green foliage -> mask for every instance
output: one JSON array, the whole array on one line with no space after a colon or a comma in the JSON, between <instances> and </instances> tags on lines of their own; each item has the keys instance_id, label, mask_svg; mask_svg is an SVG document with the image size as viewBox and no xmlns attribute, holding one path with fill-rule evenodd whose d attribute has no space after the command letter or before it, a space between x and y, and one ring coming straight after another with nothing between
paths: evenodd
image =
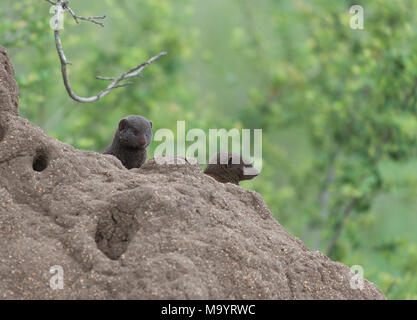
<instances>
[{"instance_id":1,"label":"green foliage","mask_svg":"<svg viewBox=\"0 0 417 320\"><path fill-rule=\"evenodd\" d=\"M117 90L95 104L81 105L69 99L63 86L49 20L49 3L37 0L24 0L0 5L0 33L3 45L10 49L21 90L21 113L53 136L79 148L100 151L110 140L118 120L128 114L141 114L153 120L155 130L162 128L176 129L176 120L185 120L187 129L196 128L263 128L263 170L261 176L243 184L262 195L280 223L314 249L318 249L347 264L363 266L366 277L377 284L389 298L417 299L417 278L413 272L417 267L416 207L417 177L415 172L417 139L417 44L414 40L417 32L417 23L413 17L417 4L415 0L375 0L359 1L365 10L365 30L352 30L349 26L351 1L304 0L286 1L262 0L196 1L140 0L71 1L71 7L81 15L108 14L104 29L89 23L76 24L67 16L62 36L64 48L70 62L70 76L75 92L86 96L98 92L105 84L95 79L95 75L114 76L162 51L170 54L148 68L134 86Z\"/></svg>"}]
</instances>

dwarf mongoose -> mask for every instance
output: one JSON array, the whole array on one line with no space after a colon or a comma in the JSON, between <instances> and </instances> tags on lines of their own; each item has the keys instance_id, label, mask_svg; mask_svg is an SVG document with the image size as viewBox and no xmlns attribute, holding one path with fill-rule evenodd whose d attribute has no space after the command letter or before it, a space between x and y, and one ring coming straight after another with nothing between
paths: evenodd
<instances>
[{"instance_id":1,"label":"dwarf mongoose","mask_svg":"<svg viewBox=\"0 0 417 320\"><path fill-rule=\"evenodd\" d=\"M147 148L152 140L152 122L141 116L135 115L131 115L121 120L115 133L111 144L103 151L103 154L110 154L118 158L127 169L137 168L141 167L146 160L147 156Z\"/></svg>"},{"instance_id":2,"label":"dwarf mongoose","mask_svg":"<svg viewBox=\"0 0 417 320\"><path fill-rule=\"evenodd\" d=\"M209 175L218 181L222 183L227 183L229 182L238 185L240 181L245 180L250 180L259 175L259 171L253 167L252 163L238 154L229 152L218 152L212 156L204 172L205 174Z\"/></svg>"}]
</instances>

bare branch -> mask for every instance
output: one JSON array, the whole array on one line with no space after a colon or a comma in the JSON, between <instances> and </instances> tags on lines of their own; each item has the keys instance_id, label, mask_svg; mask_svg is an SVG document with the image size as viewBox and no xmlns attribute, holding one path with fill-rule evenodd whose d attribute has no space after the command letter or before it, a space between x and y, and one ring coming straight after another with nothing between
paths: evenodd
<instances>
[{"instance_id":1,"label":"bare branch","mask_svg":"<svg viewBox=\"0 0 417 320\"><path fill-rule=\"evenodd\" d=\"M104 24L96 20L103 20L107 16L102 16L82 17L77 15L69 6L69 0L59 0L55 3L50 0L45 0L57 7L55 15L55 29L54 34L57 51L60 59L61 67L61 71L65 87L70 97L74 100L81 103L91 103L99 100L111 92L113 89L125 87L134 83L132 82L126 82L122 83L122 81L139 76L146 67L161 57L167 55L167 53L163 52L153 57L146 62L134 67L117 77L106 77L96 76L97 79L111 82L107 87L95 95L87 98L76 95L72 89L68 75L67 65L71 64L67 59L64 52L59 31L59 20L64 12L69 12L77 24L81 20L91 22L103 26Z\"/></svg>"},{"instance_id":2,"label":"bare branch","mask_svg":"<svg viewBox=\"0 0 417 320\"><path fill-rule=\"evenodd\" d=\"M65 9L71 14L77 24L79 23L79 20L88 21L99 25L103 27L104 27L104 24L100 22L96 21L97 20L103 20L107 17L105 15L101 16L84 17L76 15L74 11L67 5Z\"/></svg>"},{"instance_id":3,"label":"bare branch","mask_svg":"<svg viewBox=\"0 0 417 320\"><path fill-rule=\"evenodd\" d=\"M116 78L104 77L100 76L96 76L96 79L101 80L108 81L112 81L116 80Z\"/></svg>"},{"instance_id":4,"label":"bare branch","mask_svg":"<svg viewBox=\"0 0 417 320\"><path fill-rule=\"evenodd\" d=\"M120 88L128 86L134 84L134 82L128 82L121 84L114 87L115 88Z\"/></svg>"}]
</instances>

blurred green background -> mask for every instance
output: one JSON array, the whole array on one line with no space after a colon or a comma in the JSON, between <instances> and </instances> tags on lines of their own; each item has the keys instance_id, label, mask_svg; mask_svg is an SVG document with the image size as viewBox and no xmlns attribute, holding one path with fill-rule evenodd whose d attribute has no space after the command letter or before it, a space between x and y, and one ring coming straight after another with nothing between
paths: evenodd
<instances>
[{"instance_id":1,"label":"blurred green background","mask_svg":"<svg viewBox=\"0 0 417 320\"><path fill-rule=\"evenodd\" d=\"M118 89L95 104L80 104L70 100L63 86L52 31L49 27L50 5L42 0L3 1L0 7L0 44L9 48L21 90L20 114L42 128L50 135L81 149L100 151L108 144L119 119L129 114L140 114L154 121L154 130L169 128L175 131L177 120L185 120L187 129L232 128L263 128L263 171L259 177L242 185L260 193L280 223L290 232L301 239L313 250L319 250L350 266L361 265L366 278L377 284L389 299L417 299L417 169L417 40L417 0L379 0L357 1L300 0L288 1L266 0L109 0L93 1L71 0L71 8L83 16L107 14L104 28L86 22L76 25L70 16L66 16L62 38L67 57L74 64L69 67L74 90L80 95L88 96L97 93L106 84L95 79L95 75L115 76L162 51L170 54L147 68L134 86ZM365 10L365 30L351 30L349 9L352 4L361 4Z\"/></svg>"}]
</instances>

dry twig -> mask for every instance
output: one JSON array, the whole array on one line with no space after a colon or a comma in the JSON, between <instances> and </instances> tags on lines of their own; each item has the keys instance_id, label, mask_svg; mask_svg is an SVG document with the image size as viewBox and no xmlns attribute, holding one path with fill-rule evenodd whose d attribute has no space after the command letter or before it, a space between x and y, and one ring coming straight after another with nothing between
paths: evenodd
<instances>
[{"instance_id":1,"label":"dry twig","mask_svg":"<svg viewBox=\"0 0 417 320\"><path fill-rule=\"evenodd\" d=\"M69 0L58 0L55 2L51 0L44 0L55 6L54 27L54 33L56 46L61 64L61 70L65 87L70 97L77 102L88 103L97 101L105 96L114 89L124 87L133 84L133 82L121 82L127 79L138 77L147 66L168 53L163 52L153 57L146 62L134 67L117 77L106 77L96 76L97 79L105 81L111 81L111 83L104 89L96 95L86 98L76 95L73 91L68 76L67 65L71 64L67 59L64 52L59 31L60 27L60 19L65 12L69 12L78 25L79 20L90 22L104 27L104 24L99 20L103 20L107 17L105 15L101 16L83 17L76 14L69 6Z\"/></svg>"}]
</instances>

